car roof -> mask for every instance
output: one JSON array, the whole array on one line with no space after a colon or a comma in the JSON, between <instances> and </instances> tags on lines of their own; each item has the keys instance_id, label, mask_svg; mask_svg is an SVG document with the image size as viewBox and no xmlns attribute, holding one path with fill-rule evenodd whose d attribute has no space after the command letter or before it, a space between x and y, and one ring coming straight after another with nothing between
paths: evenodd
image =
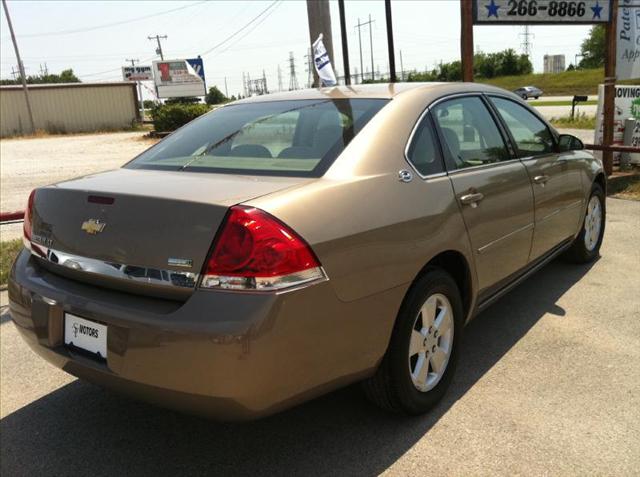
<instances>
[{"instance_id":1,"label":"car roof","mask_svg":"<svg viewBox=\"0 0 640 477\"><path fill-rule=\"evenodd\" d=\"M385 83L350 85L298 90L250 97L234 102L234 104L256 102L295 100L334 99L352 99L356 98L369 99L391 99L400 95L430 92L442 94L450 94L470 92L499 92L506 93L503 89L479 83L447 82L412 82L410 83Z\"/></svg>"}]
</instances>

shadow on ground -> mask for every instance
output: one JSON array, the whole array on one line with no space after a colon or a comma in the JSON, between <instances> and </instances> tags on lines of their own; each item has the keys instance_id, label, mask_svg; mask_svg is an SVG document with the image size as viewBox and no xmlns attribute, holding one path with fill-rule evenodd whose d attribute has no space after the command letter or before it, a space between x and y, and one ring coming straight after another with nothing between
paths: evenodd
<instances>
[{"instance_id":1,"label":"shadow on ground","mask_svg":"<svg viewBox=\"0 0 640 477\"><path fill-rule=\"evenodd\" d=\"M365 401L358 386L352 386L266 419L245 424L221 424L172 412L129 400L84 382L75 381L16 411L0 421L1 447L0 458L2 475L58 475L81 474L104 475L176 474L273 475L376 475L388 468L409 449L491 368L548 312L561 320L565 314L556 301L589 270L589 266L575 266L555 261L479 316L466 328L464 350L457 374L445 399L429 414L415 419L384 414Z\"/></svg>"}]
</instances>

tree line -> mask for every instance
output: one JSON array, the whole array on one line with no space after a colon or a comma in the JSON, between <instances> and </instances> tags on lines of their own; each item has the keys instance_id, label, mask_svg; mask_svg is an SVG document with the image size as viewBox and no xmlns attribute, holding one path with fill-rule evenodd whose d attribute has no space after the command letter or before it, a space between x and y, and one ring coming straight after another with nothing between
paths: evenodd
<instances>
[{"instance_id":1,"label":"tree line","mask_svg":"<svg viewBox=\"0 0 640 477\"><path fill-rule=\"evenodd\" d=\"M73 69L69 68L62 71L58 74L52 73L51 74L31 75L27 76L26 80L27 84L41 84L64 83L78 83L82 81L74 74ZM22 84L22 79L19 75L16 79L0 79L0 85L15 85Z\"/></svg>"}]
</instances>

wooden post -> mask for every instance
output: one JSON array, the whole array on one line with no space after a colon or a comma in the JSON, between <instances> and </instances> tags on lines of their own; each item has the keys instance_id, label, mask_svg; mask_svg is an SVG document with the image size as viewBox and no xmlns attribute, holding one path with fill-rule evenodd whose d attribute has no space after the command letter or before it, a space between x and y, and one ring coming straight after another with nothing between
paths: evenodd
<instances>
[{"instance_id":1,"label":"wooden post","mask_svg":"<svg viewBox=\"0 0 640 477\"><path fill-rule=\"evenodd\" d=\"M462 80L466 82L473 82L473 9L473 4L472 0L460 0L461 12L461 35L460 40L461 44L462 76Z\"/></svg>"},{"instance_id":2,"label":"wooden post","mask_svg":"<svg viewBox=\"0 0 640 477\"><path fill-rule=\"evenodd\" d=\"M612 0L611 5L611 21L606 24L606 41L605 64L603 121L603 145L610 146L613 144L614 131L615 106L616 58L616 43L618 4L618 0ZM602 155L605 173L608 177L613 173L613 152L609 151L604 151Z\"/></svg>"},{"instance_id":3,"label":"wooden post","mask_svg":"<svg viewBox=\"0 0 640 477\"><path fill-rule=\"evenodd\" d=\"M391 0L385 0L386 26L387 30L388 50L389 61L390 77L390 82L394 83L397 82L395 63L394 41L393 36L392 16L391 5Z\"/></svg>"},{"instance_id":4,"label":"wooden post","mask_svg":"<svg viewBox=\"0 0 640 477\"><path fill-rule=\"evenodd\" d=\"M332 63L334 62L330 10L329 0L307 0L307 8L310 39L310 46L312 47L313 43L318 37L321 32L323 35L323 42ZM319 87L320 83L316 68L313 68L314 86Z\"/></svg>"}]
</instances>

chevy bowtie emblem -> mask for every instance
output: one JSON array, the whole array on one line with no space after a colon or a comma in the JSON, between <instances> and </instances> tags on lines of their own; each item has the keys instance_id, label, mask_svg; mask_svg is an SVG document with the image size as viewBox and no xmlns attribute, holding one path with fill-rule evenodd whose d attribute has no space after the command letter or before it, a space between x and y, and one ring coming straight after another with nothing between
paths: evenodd
<instances>
[{"instance_id":1,"label":"chevy bowtie emblem","mask_svg":"<svg viewBox=\"0 0 640 477\"><path fill-rule=\"evenodd\" d=\"M102 222L98 219L89 219L83 223L81 229L90 235L94 235L103 231L106 226L106 222Z\"/></svg>"}]
</instances>

